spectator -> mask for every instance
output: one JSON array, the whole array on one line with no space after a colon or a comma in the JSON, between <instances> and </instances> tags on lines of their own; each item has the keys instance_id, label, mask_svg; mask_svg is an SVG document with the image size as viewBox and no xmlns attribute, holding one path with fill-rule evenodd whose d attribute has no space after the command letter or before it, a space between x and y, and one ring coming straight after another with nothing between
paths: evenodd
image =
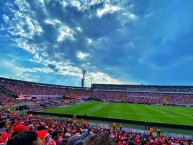
<instances>
[{"instance_id":1,"label":"spectator","mask_svg":"<svg viewBox=\"0 0 193 145\"><path fill-rule=\"evenodd\" d=\"M43 145L43 141L39 138L36 132L32 131L25 131L21 132L16 135L10 139L7 143L7 145L22 145L20 144L25 145Z\"/></svg>"},{"instance_id":2,"label":"spectator","mask_svg":"<svg viewBox=\"0 0 193 145\"><path fill-rule=\"evenodd\" d=\"M90 136L90 135L89 131L84 132L81 136L78 136L76 135L68 139L70 140L67 141L67 145L83 145L85 142ZM88 145L90 145L89 143ZM97 145L99 145L98 143Z\"/></svg>"},{"instance_id":3,"label":"spectator","mask_svg":"<svg viewBox=\"0 0 193 145\"><path fill-rule=\"evenodd\" d=\"M157 137L161 137L160 136L161 131L159 127L157 129Z\"/></svg>"},{"instance_id":4,"label":"spectator","mask_svg":"<svg viewBox=\"0 0 193 145\"><path fill-rule=\"evenodd\" d=\"M8 132L7 132L10 128L10 127L9 123L5 121L1 121L0 124L0 144L5 144L9 138Z\"/></svg>"},{"instance_id":5,"label":"spectator","mask_svg":"<svg viewBox=\"0 0 193 145\"><path fill-rule=\"evenodd\" d=\"M117 144L109 135L105 134L99 134L99 133L89 138L88 141L86 141L84 145L117 145Z\"/></svg>"}]
</instances>

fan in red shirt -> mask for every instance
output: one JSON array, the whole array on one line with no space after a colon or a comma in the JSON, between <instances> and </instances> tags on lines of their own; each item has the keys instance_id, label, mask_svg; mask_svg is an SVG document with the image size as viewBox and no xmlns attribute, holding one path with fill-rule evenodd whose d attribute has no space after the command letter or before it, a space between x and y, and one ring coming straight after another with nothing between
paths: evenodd
<instances>
[{"instance_id":1,"label":"fan in red shirt","mask_svg":"<svg viewBox=\"0 0 193 145\"><path fill-rule=\"evenodd\" d=\"M5 144L9 138L9 136L7 132L5 131L10 128L10 126L8 122L4 121L3 121L1 122L0 123L0 128L2 132L0 132L0 144Z\"/></svg>"}]
</instances>

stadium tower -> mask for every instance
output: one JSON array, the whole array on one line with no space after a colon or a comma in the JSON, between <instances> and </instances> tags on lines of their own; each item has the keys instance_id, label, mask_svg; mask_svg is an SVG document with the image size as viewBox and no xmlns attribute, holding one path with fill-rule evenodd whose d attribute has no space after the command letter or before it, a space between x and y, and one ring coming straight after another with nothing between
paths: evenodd
<instances>
[{"instance_id":1,"label":"stadium tower","mask_svg":"<svg viewBox=\"0 0 193 145\"><path fill-rule=\"evenodd\" d=\"M83 75L81 83L81 86L84 87L85 83L85 76L87 73L87 69L82 69L81 72Z\"/></svg>"}]
</instances>

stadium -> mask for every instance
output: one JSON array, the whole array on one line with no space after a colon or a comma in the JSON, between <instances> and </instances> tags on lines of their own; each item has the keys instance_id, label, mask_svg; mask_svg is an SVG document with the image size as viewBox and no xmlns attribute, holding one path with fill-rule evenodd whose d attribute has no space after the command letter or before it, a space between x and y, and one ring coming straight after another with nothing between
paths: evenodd
<instances>
[{"instance_id":1,"label":"stadium","mask_svg":"<svg viewBox=\"0 0 193 145\"><path fill-rule=\"evenodd\" d=\"M118 131L133 132L133 131L137 134L150 134L150 128L154 128L153 134L157 137L157 128L162 128L162 136L169 136L176 139L176 138L188 141L192 141L193 119L192 115L193 99L193 86L160 86L138 85L124 85L102 84L92 84L91 88L83 87L64 86L23 81L5 78L0 77L1 91L1 99L2 110L10 109L8 111L14 111L14 108L21 111L28 110L26 112L29 116L46 117L50 118L62 120L72 124L78 123L86 126L88 125L94 127ZM186 132L173 132L172 129L186 130ZM123 142L128 140L126 139L122 140L118 139L117 142ZM139 125L139 128L133 127L133 125ZM27 108L20 108L23 106L27 106ZM85 83L83 79L81 83Z\"/></svg>"},{"instance_id":2,"label":"stadium","mask_svg":"<svg viewBox=\"0 0 193 145\"><path fill-rule=\"evenodd\" d=\"M193 23L193 0L91 0L0 0L0 119L0 145L193 145Z\"/></svg>"}]
</instances>

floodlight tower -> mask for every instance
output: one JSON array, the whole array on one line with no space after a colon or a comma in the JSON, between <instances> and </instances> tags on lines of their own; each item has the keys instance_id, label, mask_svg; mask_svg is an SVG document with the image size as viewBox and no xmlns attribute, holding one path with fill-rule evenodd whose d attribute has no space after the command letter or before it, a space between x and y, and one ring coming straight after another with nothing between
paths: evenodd
<instances>
[{"instance_id":1,"label":"floodlight tower","mask_svg":"<svg viewBox=\"0 0 193 145\"><path fill-rule=\"evenodd\" d=\"M84 87L85 81L85 76L87 73L87 69L82 69L81 72L83 75L81 84L83 88Z\"/></svg>"}]
</instances>

